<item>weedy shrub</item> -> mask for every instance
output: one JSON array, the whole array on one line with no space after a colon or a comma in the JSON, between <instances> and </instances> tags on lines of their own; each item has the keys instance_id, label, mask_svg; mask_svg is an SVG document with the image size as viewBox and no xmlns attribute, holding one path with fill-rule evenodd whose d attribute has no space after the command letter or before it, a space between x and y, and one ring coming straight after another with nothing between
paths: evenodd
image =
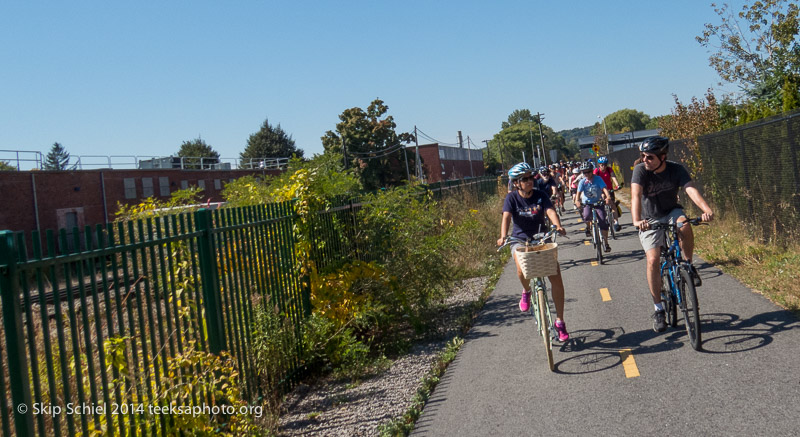
<instances>
[{"instance_id":1,"label":"weedy shrub","mask_svg":"<svg viewBox=\"0 0 800 437\"><path fill-rule=\"evenodd\" d=\"M408 305L406 309L412 323L419 325L419 312L430 306L431 302L442 296L454 277L450 264L450 256L455 249L452 237L455 233L454 222L444 219L441 207L425 189L416 184L375 193L367 197L360 215L361 228L358 236L376 259L396 281Z\"/></svg>"},{"instance_id":2,"label":"weedy shrub","mask_svg":"<svg viewBox=\"0 0 800 437\"><path fill-rule=\"evenodd\" d=\"M156 435L214 435L247 436L267 435L255 420L263 415L263 406L247 404L243 399L236 362L226 351L218 355L197 349L195 341L190 341L183 352L167 359L167 371L161 375L160 384L151 379L150 392L154 394L148 399L137 399L135 390L127 393L132 409L129 419L134 421L133 426ZM125 379L129 378L128 387L142 382L136 379L135 372L142 372L148 369L132 369L125 358L128 338L111 338L105 343L112 359L110 366L114 366L121 376L114 384L125 385ZM100 427L92 428L91 435L124 435L125 431L103 420ZM151 373L160 364L157 359L149 364Z\"/></svg>"}]
</instances>

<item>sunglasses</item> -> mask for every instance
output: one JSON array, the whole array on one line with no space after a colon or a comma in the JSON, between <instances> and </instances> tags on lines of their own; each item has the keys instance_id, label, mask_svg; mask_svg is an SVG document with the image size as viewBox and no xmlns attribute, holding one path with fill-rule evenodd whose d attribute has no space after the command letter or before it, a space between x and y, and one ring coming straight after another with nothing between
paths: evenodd
<instances>
[{"instance_id":1,"label":"sunglasses","mask_svg":"<svg viewBox=\"0 0 800 437\"><path fill-rule=\"evenodd\" d=\"M528 182L534 180L534 178L529 176L530 177L524 177L519 179L520 182Z\"/></svg>"},{"instance_id":2,"label":"sunglasses","mask_svg":"<svg viewBox=\"0 0 800 437\"><path fill-rule=\"evenodd\" d=\"M642 154L642 159L646 161L650 161L656 159L656 157L657 156L653 155Z\"/></svg>"},{"instance_id":3,"label":"sunglasses","mask_svg":"<svg viewBox=\"0 0 800 437\"><path fill-rule=\"evenodd\" d=\"M593 174L592 173L592 171L583 171L582 173L585 175Z\"/></svg>"}]
</instances>

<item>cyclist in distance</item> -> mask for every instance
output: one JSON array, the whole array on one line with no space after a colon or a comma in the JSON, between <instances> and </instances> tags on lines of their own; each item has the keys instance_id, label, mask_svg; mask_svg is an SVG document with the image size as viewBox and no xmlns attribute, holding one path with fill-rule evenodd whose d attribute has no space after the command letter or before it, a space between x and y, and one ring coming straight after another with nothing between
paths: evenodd
<instances>
[{"instance_id":1,"label":"cyclist in distance","mask_svg":"<svg viewBox=\"0 0 800 437\"><path fill-rule=\"evenodd\" d=\"M687 170L680 164L666 160L669 144L668 138L656 136L645 139L640 146L642 163L635 165L631 181L631 210L633 225L640 229L639 238L646 255L646 277L655 308L653 330L662 333L666 328L665 313L661 299L662 279L660 273L660 249L664 242L664 230L650 230L650 223L659 223L668 224L685 222L687 218L682 207L678 202L678 191L682 187L696 206L703 211L701 218L706 222L713 220L713 212L693 183ZM693 253L694 238L691 226L683 226L678 230L679 242L683 256L690 264L693 277L699 278L695 267L691 264Z\"/></svg>"},{"instance_id":2,"label":"cyclist in distance","mask_svg":"<svg viewBox=\"0 0 800 437\"><path fill-rule=\"evenodd\" d=\"M551 175L550 170L546 167L541 167L539 170L539 177L540 178L536 179L535 188L547 194L550 199L557 196L557 181ZM554 207L560 207L557 203Z\"/></svg>"},{"instance_id":3,"label":"cyclist in distance","mask_svg":"<svg viewBox=\"0 0 800 437\"><path fill-rule=\"evenodd\" d=\"M535 234L550 231L545 226L545 214L550 220L560 235L567 235L563 227L548 194L534 188L533 168L525 162L514 165L508 172L509 178L513 181L515 190L507 195L504 202L501 224L501 236L497 241L498 246L504 244L505 238L509 233L509 224L513 221L511 236L524 240L531 239ZM555 326L560 341L565 342L570 338L563 319L564 303L564 287L560 267L558 273L548 277L551 284L552 294L557 316ZM520 310L524 312L529 310L531 303L531 279L525 279L515 254L518 243L510 246L515 260L518 277L523 288L522 295L519 305Z\"/></svg>"},{"instance_id":4,"label":"cyclist in distance","mask_svg":"<svg viewBox=\"0 0 800 437\"><path fill-rule=\"evenodd\" d=\"M578 210L577 191L577 187L580 174L579 166L574 166L569 177L568 183L570 188L570 192L574 207L576 211Z\"/></svg>"},{"instance_id":5,"label":"cyclist in distance","mask_svg":"<svg viewBox=\"0 0 800 437\"><path fill-rule=\"evenodd\" d=\"M591 236L592 213L593 204L605 199L605 202L612 206L610 194L602 178L595 176L593 172L593 165L589 162L584 162L580 168L583 177L580 181L577 188L578 200L578 207L583 206L582 216L586 226L586 237ZM600 206L594 206L598 217L600 230L605 241L604 252L609 252L611 248L608 242L608 236L609 226L604 207Z\"/></svg>"},{"instance_id":6,"label":"cyclist in distance","mask_svg":"<svg viewBox=\"0 0 800 437\"><path fill-rule=\"evenodd\" d=\"M606 185L607 189L613 187L614 190L619 189L619 183L613 169L608 164L608 157L604 156L598 158L598 168L594 169L594 174L601 177ZM609 191L613 203L612 208L614 215L613 220L613 224L615 231L619 231L621 227L618 221L617 204L615 197L615 192Z\"/></svg>"}]
</instances>

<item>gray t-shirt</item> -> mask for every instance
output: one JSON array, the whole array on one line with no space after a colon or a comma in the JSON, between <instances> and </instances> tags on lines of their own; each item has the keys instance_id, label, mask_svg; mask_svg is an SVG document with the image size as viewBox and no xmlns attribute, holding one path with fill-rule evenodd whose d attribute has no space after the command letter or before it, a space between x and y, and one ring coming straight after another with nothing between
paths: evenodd
<instances>
[{"instance_id":1,"label":"gray t-shirt","mask_svg":"<svg viewBox=\"0 0 800 437\"><path fill-rule=\"evenodd\" d=\"M674 208L682 208L677 197L679 189L691 181L690 175L682 165L671 161L667 161L665 170L660 173L645 170L643 162L639 164L634 168L631 182L642 186L643 203L642 201L644 219L657 219L668 215Z\"/></svg>"}]
</instances>

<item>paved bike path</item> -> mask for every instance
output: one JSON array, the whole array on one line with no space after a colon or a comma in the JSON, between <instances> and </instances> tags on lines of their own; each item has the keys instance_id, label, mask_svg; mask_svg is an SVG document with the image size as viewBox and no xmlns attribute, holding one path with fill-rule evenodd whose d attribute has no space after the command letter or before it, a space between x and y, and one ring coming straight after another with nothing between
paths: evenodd
<instances>
[{"instance_id":1,"label":"paved bike path","mask_svg":"<svg viewBox=\"0 0 800 437\"><path fill-rule=\"evenodd\" d=\"M627 210L621 219L624 226L605 265L593 266L594 248L586 244L578 214L568 212L563 220L571 238L559 238L559 254L566 290L565 321L573 339L554 348L556 372L549 372L542 342L532 318L517 309L521 289L511 260L462 346L428 402L412 434L419 436L555 435L652 435L656 434L743 435L797 435L800 420L800 320L711 266L696 261L705 284L698 289L704 352L693 351L680 319L677 327L658 334L652 331L652 306L644 276L644 256ZM604 302L600 289L606 288L611 299Z\"/></svg>"}]
</instances>

